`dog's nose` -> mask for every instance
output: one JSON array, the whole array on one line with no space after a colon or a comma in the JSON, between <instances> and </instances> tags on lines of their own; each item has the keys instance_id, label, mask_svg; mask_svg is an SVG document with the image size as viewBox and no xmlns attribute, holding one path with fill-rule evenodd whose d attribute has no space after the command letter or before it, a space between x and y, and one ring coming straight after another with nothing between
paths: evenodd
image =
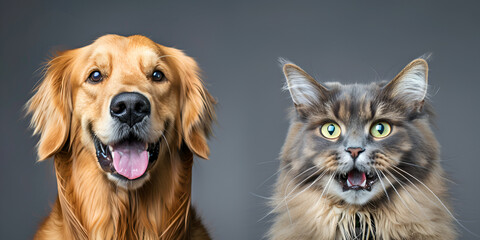
<instances>
[{"instance_id":1,"label":"dog's nose","mask_svg":"<svg viewBox=\"0 0 480 240\"><path fill-rule=\"evenodd\" d=\"M345 150L350 153L350 154L354 160L359 156L359 154L365 151L365 149L360 147L350 147Z\"/></svg>"},{"instance_id":2,"label":"dog's nose","mask_svg":"<svg viewBox=\"0 0 480 240\"><path fill-rule=\"evenodd\" d=\"M112 117L117 119L122 122L127 124L131 127L137 123L143 120L144 117L149 115L151 110L150 103L148 99L144 95L134 92L124 92L117 95L112 99L110 107L110 112Z\"/></svg>"}]
</instances>

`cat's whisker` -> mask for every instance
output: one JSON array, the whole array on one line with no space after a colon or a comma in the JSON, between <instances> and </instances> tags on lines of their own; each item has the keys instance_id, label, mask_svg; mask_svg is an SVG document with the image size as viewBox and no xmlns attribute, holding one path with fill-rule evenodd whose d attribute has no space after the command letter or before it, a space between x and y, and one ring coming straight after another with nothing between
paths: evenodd
<instances>
[{"instance_id":1,"label":"cat's whisker","mask_svg":"<svg viewBox=\"0 0 480 240\"><path fill-rule=\"evenodd\" d=\"M286 193L289 186L293 180L301 175L315 167L314 165L313 167L312 167L297 175L297 176L290 180L285 189L283 198L281 198L282 200L270 211L264 216L257 221L258 222L262 221L264 219L273 213L277 210L284 204L289 212L288 206L288 202L286 200ZM284 177L285 178L282 181L284 185L286 179L289 175L289 173L294 169L292 168L289 170L288 170ZM278 200L278 198L273 198L274 200Z\"/></svg>"},{"instance_id":2,"label":"cat's whisker","mask_svg":"<svg viewBox=\"0 0 480 240\"><path fill-rule=\"evenodd\" d=\"M272 197L273 201L278 200L279 203L271 210L256 222L260 222L272 214L282 206L284 205L282 204L286 204L285 199L285 197L283 197L282 200L280 200L277 198L273 198ZM286 205L287 207L288 209L288 205Z\"/></svg>"},{"instance_id":3,"label":"cat's whisker","mask_svg":"<svg viewBox=\"0 0 480 240\"><path fill-rule=\"evenodd\" d=\"M332 175L327 182L324 188L324 189L321 194L319 199L318 199L315 204L316 206L321 199L322 201L323 196L325 193L325 192L331 181L335 176L337 174L332 174ZM327 202L325 201L323 201L324 204ZM324 205L322 205L324 206L326 205Z\"/></svg>"},{"instance_id":4,"label":"cat's whisker","mask_svg":"<svg viewBox=\"0 0 480 240\"><path fill-rule=\"evenodd\" d=\"M449 215L453 218L455 222L465 230L471 234L479 238L480 236L475 233L474 233L467 228L462 224L460 222L452 213L440 199L427 185L409 173L400 168L396 168L399 170L403 172L411 177L418 182L430 192L443 207Z\"/></svg>"},{"instance_id":5,"label":"cat's whisker","mask_svg":"<svg viewBox=\"0 0 480 240\"><path fill-rule=\"evenodd\" d=\"M289 212L288 207L288 202L292 201L294 199L307 190L312 186L325 175L325 172L324 172L315 179L309 186L298 193L293 197L287 201L286 202L286 197L283 198L281 202L264 216L256 222L260 222L278 209L284 204ZM329 183L333 178L334 175L332 175L326 185L326 187L327 187ZM323 194L325 190L322 193L322 197L323 195Z\"/></svg>"},{"instance_id":6,"label":"cat's whisker","mask_svg":"<svg viewBox=\"0 0 480 240\"><path fill-rule=\"evenodd\" d=\"M281 205L282 204L278 204L277 206L270 211L264 216L258 220L257 219L257 223L262 221L269 216L275 212Z\"/></svg>"},{"instance_id":7,"label":"cat's whisker","mask_svg":"<svg viewBox=\"0 0 480 240\"><path fill-rule=\"evenodd\" d=\"M291 198L288 200L291 201L297 197L301 194L306 191L322 178L326 173L327 172L324 172L316 178L311 184L296 194ZM292 189L292 191L291 194L293 191ZM313 174L312 175L313 177Z\"/></svg>"},{"instance_id":8,"label":"cat's whisker","mask_svg":"<svg viewBox=\"0 0 480 240\"><path fill-rule=\"evenodd\" d=\"M258 162L257 165L261 165L273 163L279 163L279 160L269 160L271 161L266 161Z\"/></svg>"},{"instance_id":9,"label":"cat's whisker","mask_svg":"<svg viewBox=\"0 0 480 240\"><path fill-rule=\"evenodd\" d=\"M333 174L332 175L329 179L325 187L320 196L320 200L322 198L325 193L326 190L331 181L332 179L333 181L333 178L337 175Z\"/></svg>"},{"instance_id":10,"label":"cat's whisker","mask_svg":"<svg viewBox=\"0 0 480 240\"><path fill-rule=\"evenodd\" d=\"M286 208L290 223L291 226L292 222L293 224L290 212L288 205L288 201L287 203L286 198L285 196L284 201Z\"/></svg>"},{"instance_id":11,"label":"cat's whisker","mask_svg":"<svg viewBox=\"0 0 480 240\"><path fill-rule=\"evenodd\" d=\"M320 172L320 171L325 168L324 167L320 168L309 176L305 178L301 181L287 194L286 198L287 198L300 186L306 181L312 177L316 174ZM310 184L310 186L312 185L314 184Z\"/></svg>"},{"instance_id":12,"label":"cat's whisker","mask_svg":"<svg viewBox=\"0 0 480 240\"><path fill-rule=\"evenodd\" d=\"M328 193L331 185L333 184L327 184L327 188L326 193ZM335 173L332 178L333 180L336 176L336 173Z\"/></svg>"},{"instance_id":13,"label":"cat's whisker","mask_svg":"<svg viewBox=\"0 0 480 240\"><path fill-rule=\"evenodd\" d=\"M436 203L422 191L415 185L417 184L415 184L403 174L396 170L396 169L400 169L399 167L395 166L393 166L392 170L394 171L405 179L419 192L433 204L436 205L438 204Z\"/></svg>"},{"instance_id":14,"label":"cat's whisker","mask_svg":"<svg viewBox=\"0 0 480 240\"><path fill-rule=\"evenodd\" d=\"M279 201L279 202L275 208L274 208L263 217L257 221L261 221L262 220L274 212L280 207L282 206L285 197L285 193L284 192L284 196L282 201ZM287 178L288 177L290 172L294 170L294 169L292 166L285 174L285 175L282 180L282 185L286 183L285 182ZM290 162L287 166L291 164ZM277 197L276 199L278 199Z\"/></svg>"},{"instance_id":15,"label":"cat's whisker","mask_svg":"<svg viewBox=\"0 0 480 240\"><path fill-rule=\"evenodd\" d=\"M278 174L282 171L286 169L287 167L291 165L291 163L289 163L287 164L281 168L272 175L269 177L256 187L257 189L264 185L267 182L272 178Z\"/></svg>"},{"instance_id":16,"label":"cat's whisker","mask_svg":"<svg viewBox=\"0 0 480 240\"><path fill-rule=\"evenodd\" d=\"M309 171L317 167L315 166L313 166L305 170L299 174L298 174L290 180L286 187L285 186L284 196L286 195L289 187L292 182L299 177Z\"/></svg>"},{"instance_id":17,"label":"cat's whisker","mask_svg":"<svg viewBox=\"0 0 480 240\"><path fill-rule=\"evenodd\" d=\"M408 206L402 197L397 190L394 185L382 171L380 171L384 177L389 183L394 190L404 206L411 212L413 213L413 212Z\"/></svg>"},{"instance_id":18,"label":"cat's whisker","mask_svg":"<svg viewBox=\"0 0 480 240\"><path fill-rule=\"evenodd\" d=\"M256 197L257 197L267 200L271 200L269 201L274 200L276 199L272 197L268 197L262 196L258 194L251 192L250 193L250 194Z\"/></svg>"},{"instance_id":19,"label":"cat's whisker","mask_svg":"<svg viewBox=\"0 0 480 240\"><path fill-rule=\"evenodd\" d=\"M403 164L404 164L412 166L421 168L427 170L429 170L427 168L416 164L405 162L400 163Z\"/></svg>"},{"instance_id":20,"label":"cat's whisker","mask_svg":"<svg viewBox=\"0 0 480 240\"><path fill-rule=\"evenodd\" d=\"M417 201L410 193L404 185L402 181L401 181L397 178L387 169L384 170L398 183L409 196L419 207L420 205ZM416 214L417 214L416 212L412 211L407 207L411 212L411 213Z\"/></svg>"},{"instance_id":21,"label":"cat's whisker","mask_svg":"<svg viewBox=\"0 0 480 240\"><path fill-rule=\"evenodd\" d=\"M292 192L299 186L304 182L311 177L316 174L324 168L321 168L319 169L313 173L307 178L306 178L296 185L286 196L284 194L284 203L287 211L288 217L289 215L290 224L292 224L292 221L288 205L288 203L292 200L297 196L299 195L304 191L312 186L315 182L315 181L309 186L305 189L303 190L293 198L287 201L287 199ZM288 184L286 189L287 190L288 188ZM318 177L317 179L319 179Z\"/></svg>"},{"instance_id":22,"label":"cat's whisker","mask_svg":"<svg viewBox=\"0 0 480 240\"><path fill-rule=\"evenodd\" d=\"M284 183L285 185L285 180L286 182L288 175L289 177L290 172L294 170L293 167L289 169L285 174L281 182L283 186ZM280 180L277 181L280 183Z\"/></svg>"},{"instance_id":23,"label":"cat's whisker","mask_svg":"<svg viewBox=\"0 0 480 240\"><path fill-rule=\"evenodd\" d=\"M373 168L373 169L376 173L378 177L378 179L379 179L385 193L387 197L388 201L390 201L390 198L386 189L386 188L378 171L376 168Z\"/></svg>"}]
</instances>

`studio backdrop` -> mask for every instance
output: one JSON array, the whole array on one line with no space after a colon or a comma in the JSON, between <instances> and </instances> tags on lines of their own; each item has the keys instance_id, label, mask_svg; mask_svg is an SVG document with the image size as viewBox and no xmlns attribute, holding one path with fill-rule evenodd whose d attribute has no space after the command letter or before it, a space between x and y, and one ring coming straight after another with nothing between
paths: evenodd
<instances>
[{"instance_id":1,"label":"studio backdrop","mask_svg":"<svg viewBox=\"0 0 480 240\"><path fill-rule=\"evenodd\" d=\"M17 1L1 0L0 5L0 170L0 239L31 239L41 221L49 212L56 197L56 185L52 159L36 164L35 144L38 140L29 128L29 117L25 118L24 105L32 95L32 90L42 76L42 65L57 51L85 46L104 34L144 35L161 44L184 50L199 63L206 86L217 101L218 122L214 127L214 135L209 142L211 153L210 160L194 159L193 203L215 239L241 240L262 238L271 224L266 198L271 196L279 164L278 156L287 132L287 113L292 104L288 93L282 90L284 79L277 60L281 56L301 66L319 81L339 81L345 83L362 83L380 80L391 80L409 61L431 51L429 79L430 99L436 110L437 115L434 130L442 148L442 164L451 180L450 189L455 217L468 229L480 235L479 174L480 126L480 83L479 74L480 58L479 3L475 1L33 1ZM461 239L476 239L473 235L460 227Z\"/></svg>"}]
</instances>

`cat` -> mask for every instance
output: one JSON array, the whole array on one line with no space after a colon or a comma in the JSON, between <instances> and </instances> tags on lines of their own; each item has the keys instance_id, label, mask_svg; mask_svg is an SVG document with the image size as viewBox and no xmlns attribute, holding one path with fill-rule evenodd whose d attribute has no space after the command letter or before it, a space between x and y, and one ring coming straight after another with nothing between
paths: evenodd
<instances>
[{"instance_id":1,"label":"cat","mask_svg":"<svg viewBox=\"0 0 480 240\"><path fill-rule=\"evenodd\" d=\"M320 84L298 66L283 59L283 70L286 80L286 85L294 104L288 134L281 152L280 173L275 186L274 195L270 203L275 214L274 222L268 233L268 238L276 240L297 239L455 239L457 235L453 222L454 218L448 205L448 193L443 170L440 164L439 144L431 130L433 111L427 100L428 65L425 59L419 58L409 63L393 80L366 84L353 84L345 85L335 82Z\"/></svg>"}]
</instances>

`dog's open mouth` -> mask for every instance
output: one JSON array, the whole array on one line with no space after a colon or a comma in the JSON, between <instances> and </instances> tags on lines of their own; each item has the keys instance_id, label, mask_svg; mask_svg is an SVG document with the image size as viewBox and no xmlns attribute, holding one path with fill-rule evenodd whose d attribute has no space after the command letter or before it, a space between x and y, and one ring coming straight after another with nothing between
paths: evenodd
<instances>
[{"instance_id":1,"label":"dog's open mouth","mask_svg":"<svg viewBox=\"0 0 480 240\"><path fill-rule=\"evenodd\" d=\"M354 191L363 190L371 191L372 185L377 181L378 177L378 176L372 173L368 173L362 172L356 169L354 169L346 173L337 175L337 180L343 187L343 191L356 190Z\"/></svg>"},{"instance_id":2,"label":"dog's open mouth","mask_svg":"<svg viewBox=\"0 0 480 240\"><path fill-rule=\"evenodd\" d=\"M132 180L138 179L144 176L158 158L160 141L152 144L143 142L134 137L129 137L111 145L104 144L94 135L93 137L96 150L96 155L99 163L103 170L114 175L114 176L125 179Z\"/></svg>"}]
</instances>

